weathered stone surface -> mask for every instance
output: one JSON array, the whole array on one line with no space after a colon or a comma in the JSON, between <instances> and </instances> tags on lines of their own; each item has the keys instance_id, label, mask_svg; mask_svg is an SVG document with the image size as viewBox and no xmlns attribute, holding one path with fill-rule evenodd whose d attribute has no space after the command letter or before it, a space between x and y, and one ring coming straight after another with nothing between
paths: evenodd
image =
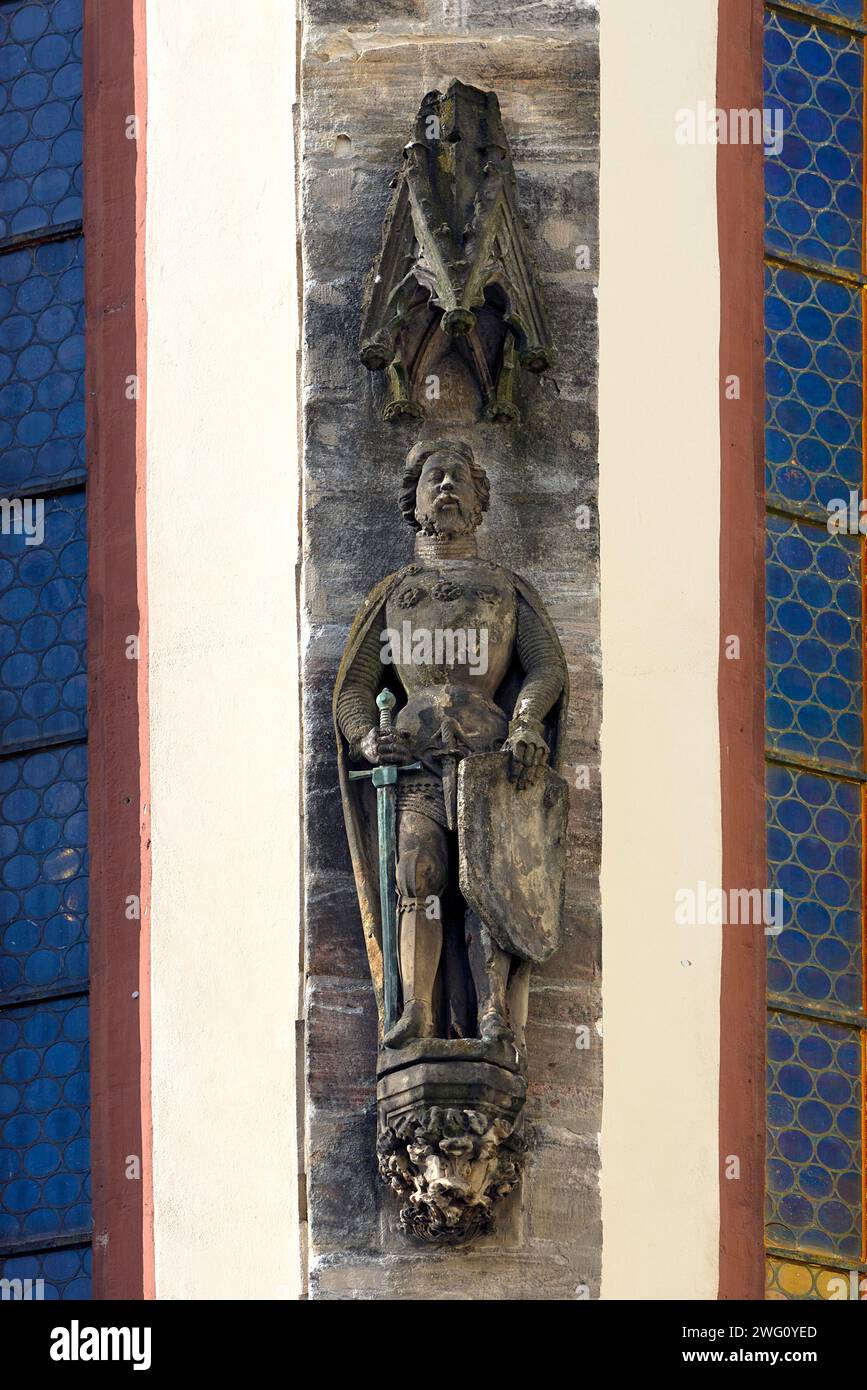
<instances>
[{"instance_id":1,"label":"weathered stone surface","mask_svg":"<svg viewBox=\"0 0 867 1390\"><path fill-rule=\"evenodd\" d=\"M315 1111L308 1117L307 1160L310 1172L317 1176L308 1188L308 1220L316 1235L315 1256L333 1253L338 1260L352 1259L361 1254L375 1254L380 1248L380 1181L369 1157L376 1138L376 1120L374 1107L366 1111L324 1115Z\"/></svg>"},{"instance_id":2,"label":"weathered stone surface","mask_svg":"<svg viewBox=\"0 0 867 1390\"><path fill-rule=\"evenodd\" d=\"M595 1140L552 1125L544 1126L537 1122L532 1128L532 1142L528 1148L525 1182L533 1188L534 1200L527 1214L527 1238L532 1243L547 1241L555 1249L559 1247L564 1229L570 1231L579 1243L589 1250L597 1250L601 1244L598 1183L596 1175L597 1154ZM586 1270L578 1266L578 1279Z\"/></svg>"},{"instance_id":3,"label":"weathered stone surface","mask_svg":"<svg viewBox=\"0 0 867 1390\"><path fill-rule=\"evenodd\" d=\"M599 1255L598 1145L602 1043L596 1031L601 940L598 871L601 821L596 409L598 55L594 6L551 0L512 15L492 0L351 0L308 0L305 12L301 130L304 287L304 597L307 904L305 910L306 964L315 998L322 977L323 1001L308 1014L311 1095L306 1116L311 1296L322 1299L571 1299L598 1295ZM524 427L480 422L471 443L494 483L487 531L503 562L536 584L563 644L570 672L571 706L563 769L571 799L565 909L561 949L533 977L529 1020L528 1165L519 1188L504 1200L496 1231L469 1249L409 1251L387 1192L382 1200L371 1155L375 1134L374 1007L339 814L329 703L334 676L351 617L373 582L410 559L411 541L399 526L394 482L417 430L412 422L381 423L384 384L356 358L364 277L375 253L408 125L424 93L455 78L498 93L559 357L546 380L524 382ZM586 1023L593 1031L589 1051L575 1048L576 1029ZM587 528L576 526L579 503L588 507Z\"/></svg>"},{"instance_id":4,"label":"weathered stone surface","mask_svg":"<svg viewBox=\"0 0 867 1390\"><path fill-rule=\"evenodd\" d=\"M601 1003L598 984L569 982L550 983L539 971L531 995L530 1020L528 1024L528 1048L533 1059L526 1111L528 1121L535 1125L543 1123L595 1137L594 1123L601 1101L602 1071Z\"/></svg>"},{"instance_id":5,"label":"weathered stone surface","mask_svg":"<svg viewBox=\"0 0 867 1390\"><path fill-rule=\"evenodd\" d=\"M447 1248L438 1254L426 1246L419 1257L390 1255L383 1259L357 1257L350 1249L343 1258L335 1254L315 1258L310 1267L311 1296L320 1299L341 1299L421 1301L499 1301L513 1299L529 1301L573 1301L599 1297L598 1253L592 1249L574 1246L566 1263L549 1241L521 1245L508 1250L492 1241L490 1245L478 1244L467 1249Z\"/></svg>"},{"instance_id":6,"label":"weathered stone surface","mask_svg":"<svg viewBox=\"0 0 867 1390\"><path fill-rule=\"evenodd\" d=\"M365 981L318 976L309 978L306 996L307 1050L306 1090L309 1103L318 1110L334 1112L359 1111L373 1105L375 1091L376 1023L371 990ZM353 1066L347 1067L347 1053L354 1058Z\"/></svg>"},{"instance_id":7,"label":"weathered stone surface","mask_svg":"<svg viewBox=\"0 0 867 1390\"><path fill-rule=\"evenodd\" d=\"M307 967L312 979L331 976L358 980L367 972L367 961L360 931L346 931L346 923L353 920L357 910L357 898L352 874L335 869L311 870L305 889L305 904L310 946Z\"/></svg>"}]
</instances>

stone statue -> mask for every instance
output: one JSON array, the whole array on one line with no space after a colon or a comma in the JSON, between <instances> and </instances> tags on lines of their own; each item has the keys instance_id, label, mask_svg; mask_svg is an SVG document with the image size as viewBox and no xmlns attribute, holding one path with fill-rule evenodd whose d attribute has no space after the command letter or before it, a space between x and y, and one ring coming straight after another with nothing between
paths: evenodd
<instances>
[{"instance_id":1,"label":"stone statue","mask_svg":"<svg viewBox=\"0 0 867 1390\"><path fill-rule=\"evenodd\" d=\"M354 621L336 684L334 702L344 812L381 1025L380 1122L383 1174L417 1205L404 1210L404 1226L427 1239L466 1239L488 1223L491 1202L517 1181L514 1153L505 1161L499 1146L511 1137L523 1102L529 979L532 965L556 949L562 912L567 805L566 784L556 773L569 686L562 648L538 595L525 580L478 554L475 534L488 507L489 481L466 442L417 443L407 458L400 500L403 516L416 533L415 561L376 585ZM397 948L389 943L390 894L397 896ZM403 999L388 1018L389 970L393 997ZM396 814L396 846L388 843L391 814ZM388 706L399 706L393 728Z\"/></svg>"}]
</instances>

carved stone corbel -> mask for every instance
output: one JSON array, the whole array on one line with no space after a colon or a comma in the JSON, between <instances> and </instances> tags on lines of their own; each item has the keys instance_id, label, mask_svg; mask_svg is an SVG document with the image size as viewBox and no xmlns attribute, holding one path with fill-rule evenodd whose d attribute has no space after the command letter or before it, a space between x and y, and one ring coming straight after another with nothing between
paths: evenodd
<instances>
[{"instance_id":1,"label":"carved stone corbel","mask_svg":"<svg viewBox=\"0 0 867 1390\"><path fill-rule=\"evenodd\" d=\"M380 1175L402 1201L399 1222L404 1233L437 1245L469 1242L491 1229L495 1204L518 1184L526 1144L519 1124L527 1085L517 1066L515 1053L480 1041L433 1042L414 1044L414 1062L386 1048L380 1053L378 1089L378 1154Z\"/></svg>"}]
</instances>

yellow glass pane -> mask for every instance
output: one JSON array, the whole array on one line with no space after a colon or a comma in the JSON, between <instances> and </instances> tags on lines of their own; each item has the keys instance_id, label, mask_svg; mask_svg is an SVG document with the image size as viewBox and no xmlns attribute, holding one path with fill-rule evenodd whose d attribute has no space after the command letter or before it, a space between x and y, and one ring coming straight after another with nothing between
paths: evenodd
<instances>
[{"instance_id":1,"label":"yellow glass pane","mask_svg":"<svg viewBox=\"0 0 867 1390\"><path fill-rule=\"evenodd\" d=\"M781 1261L778 1269L777 1280L781 1291L787 1299L796 1299L808 1297L814 1290L814 1280L812 1267L791 1263L785 1263Z\"/></svg>"},{"instance_id":2,"label":"yellow glass pane","mask_svg":"<svg viewBox=\"0 0 867 1390\"><path fill-rule=\"evenodd\" d=\"M770 1255L767 1260L766 1279L766 1299L771 1300L807 1300L848 1301L854 1299L867 1301L867 1273L840 1269L831 1269L801 1262L789 1261Z\"/></svg>"}]
</instances>

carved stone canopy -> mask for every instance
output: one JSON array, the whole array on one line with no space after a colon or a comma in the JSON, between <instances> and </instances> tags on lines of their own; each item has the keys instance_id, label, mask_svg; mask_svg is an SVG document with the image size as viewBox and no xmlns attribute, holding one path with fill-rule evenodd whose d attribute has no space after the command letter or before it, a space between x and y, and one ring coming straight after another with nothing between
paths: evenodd
<instances>
[{"instance_id":1,"label":"carved stone canopy","mask_svg":"<svg viewBox=\"0 0 867 1390\"><path fill-rule=\"evenodd\" d=\"M387 370L389 390L384 418L447 414L435 405L445 391L454 411L466 419L468 412L496 420L520 419L515 393L521 367L539 374L551 365L555 356L535 270L518 210L515 175L496 95L453 80L444 95L434 90L423 99L384 226L382 247L366 286L360 356L369 371Z\"/></svg>"}]
</instances>

